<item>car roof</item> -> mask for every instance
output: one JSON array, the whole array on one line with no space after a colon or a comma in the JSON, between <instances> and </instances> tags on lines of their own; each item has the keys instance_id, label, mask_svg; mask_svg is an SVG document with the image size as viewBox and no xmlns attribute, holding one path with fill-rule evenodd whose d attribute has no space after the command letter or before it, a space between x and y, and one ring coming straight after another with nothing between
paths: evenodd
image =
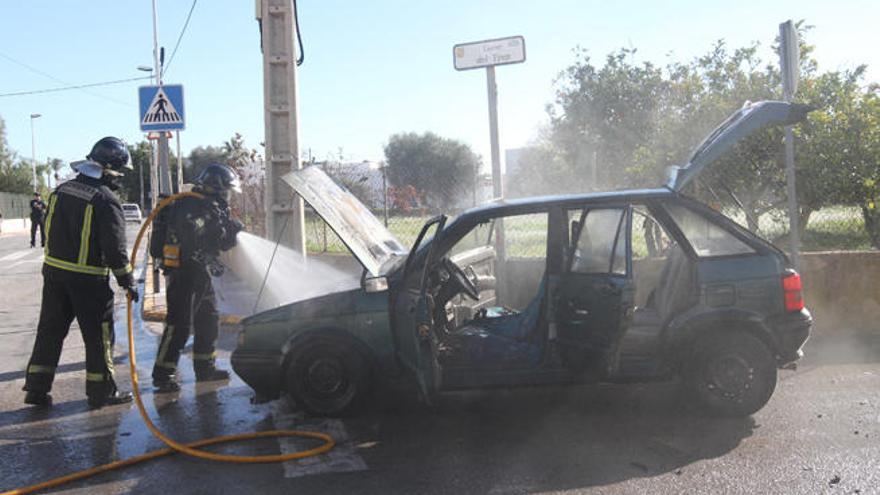
<instances>
[{"instance_id":1,"label":"car roof","mask_svg":"<svg viewBox=\"0 0 880 495\"><path fill-rule=\"evenodd\" d=\"M463 212L459 217L470 216L477 216L502 214L519 210L539 209L543 207L556 206L564 206L568 204L599 203L609 201L639 200L657 198L677 196L677 194L668 188L633 189L574 194L539 196L514 199L500 199L471 208Z\"/></svg>"}]
</instances>

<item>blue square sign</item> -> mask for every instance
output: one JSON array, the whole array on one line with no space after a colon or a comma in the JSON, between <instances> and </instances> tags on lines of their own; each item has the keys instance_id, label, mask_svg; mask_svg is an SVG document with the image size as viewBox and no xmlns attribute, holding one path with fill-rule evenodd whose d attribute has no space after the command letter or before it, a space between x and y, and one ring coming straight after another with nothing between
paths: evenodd
<instances>
[{"instance_id":1,"label":"blue square sign","mask_svg":"<svg viewBox=\"0 0 880 495\"><path fill-rule=\"evenodd\" d=\"M185 116L183 90L183 85L163 85L161 86L143 86L139 88L140 130L145 131L160 131L181 130L185 129Z\"/></svg>"}]
</instances>

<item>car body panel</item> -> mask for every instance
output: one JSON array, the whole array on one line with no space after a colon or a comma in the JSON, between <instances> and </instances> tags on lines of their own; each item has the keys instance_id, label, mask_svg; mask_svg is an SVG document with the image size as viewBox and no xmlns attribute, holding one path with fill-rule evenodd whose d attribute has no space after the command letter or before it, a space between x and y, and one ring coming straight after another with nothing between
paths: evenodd
<instances>
[{"instance_id":1,"label":"car body panel","mask_svg":"<svg viewBox=\"0 0 880 495\"><path fill-rule=\"evenodd\" d=\"M395 347L392 337L389 315L388 293L367 293L361 288L292 303L247 318L242 321L243 329L239 344L232 355L233 368L249 385L258 390L276 387L280 384L273 380L284 372L284 356L297 339L310 332L343 332L364 346L375 359L374 364L384 371L392 373L395 368ZM271 375L274 384L265 384L266 376Z\"/></svg>"},{"instance_id":2,"label":"car body panel","mask_svg":"<svg viewBox=\"0 0 880 495\"><path fill-rule=\"evenodd\" d=\"M775 125L793 125L805 119L807 114L812 108L805 105L779 101L762 101L748 104L735 112L704 139L695 149L687 163L675 172L667 185L671 189L680 191L708 165L742 139L762 128Z\"/></svg>"},{"instance_id":3,"label":"car body panel","mask_svg":"<svg viewBox=\"0 0 880 495\"><path fill-rule=\"evenodd\" d=\"M335 183L318 166L311 166L297 171L291 172L281 178L286 182L312 206L346 245L365 268L374 276L380 276L381 266L396 256L404 256L408 253L403 246L371 212L352 194Z\"/></svg>"}]
</instances>

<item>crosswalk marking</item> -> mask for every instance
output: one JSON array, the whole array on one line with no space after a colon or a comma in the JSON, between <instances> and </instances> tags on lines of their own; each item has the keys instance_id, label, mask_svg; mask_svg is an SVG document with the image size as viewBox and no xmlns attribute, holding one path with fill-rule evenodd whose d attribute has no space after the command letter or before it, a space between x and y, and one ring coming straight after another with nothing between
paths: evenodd
<instances>
[{"instance_id":1,"label":"crosswalk marking","mask_svg":"<svg viewBox=\"0 0 880 495\"><path fill-rule=\"evenodd\" d=\"M0 262L7 261L13 261L24 257L29 254L35 252L32 250L25 250L21 251L17 251L0 258ZM36 252L41 253L41 250Z\"/></svg>"},{"instance_id":2,"label":"crosswalk marking","mask_svg":"<svg viewBox=\"0 0 880 495\"><path fill-rule=\"evenodd\" d=\"M332 473L363 471L369 469L364 459L357 453L354 440L347 431L343 422L336 419L305 418L303 413L290 411L288 406L284 400L279 400L274 403L273 420L276 429L292 429L318 431L329 434L336 442L336 446L329 452L319 456L284 462L284 474L287 479L309 475ZM314 446L314 441L308 441L295 437L283 437L278 440L281 453L286 454L301 451Z\"/></svg>"},{"instance_id":3,"label":"crosswalk marking","mask_svg":"<svg viewBox=\"0 0 880 495\"><path fill-rule=\"evenodd\" d=\"M27 263L42 263L43 261L43 257L41 254L38 258L18 261L9 266L9 268L13 268Z\"/></svg>"}]
</instances>

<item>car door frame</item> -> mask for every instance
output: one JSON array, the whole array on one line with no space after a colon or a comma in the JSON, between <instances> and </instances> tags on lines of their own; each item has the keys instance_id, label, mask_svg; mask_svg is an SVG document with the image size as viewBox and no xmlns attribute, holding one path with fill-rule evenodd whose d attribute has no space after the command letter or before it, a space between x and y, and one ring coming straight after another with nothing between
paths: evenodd
<instances>
[{"instance_id":1,"label":"car door frame","mask_svg":"<svg viewBox=\"0 0 880 495\"><path fill-rule=\"evenodd\" d=\"M633 312L635 289L632 273L632 206L629 202L621 203L605 203L573 205L568 211L582 209L576 232L571 232L563 271L556 286L553 303L557 339L564 354L574 352L572 359L566 359L567 365L581 372L591 364L586 360L596 357L595 352L600 352L610 365L616 366L616 357L623 335L628 327ZM620 210L622 214L618 224L607 273L581 273L573 271L574 251L577 247L587 215L592 211L606 209ZM581 303L572 299L577 296L583 298L591 292L600 292L606 301L602 306L617 308L616 319L611 328L604 323L600 333L608 338L607 349L592 349L586 338L578 338L578 331L582 332L592 325L596 325L587 308L574 307ZM613 272L618 245L622 232L625 245L625 273L621 275ZM603 365L602 372L609 373L607 366ZM608 304L610 297L617 299ZM574 314L580 318L575 321Z\"/></svg>"},{"instance_id":2,"label":"car door frame","mask_svg":"<svg viewBox=\"0 0 880 495\"><path fill-rule=\"evenodd\" d=\"M430 406L441 384L441 376L436 353L436 336L433 331L433 322L427 299L426 286L427 273L438 241L447 219L446 215L439 215L426 221L413 245L404 265L399 287L393 294L390 306L392 335L395 348L395 356L398 363L414 379L420 398ZM436 225L434 236L427 247L421 268L418 274L418 286L411 285L412 277L417 276L412 271L416 257L420 255L418 248L432 225Z\"/></svg>"}]
</instances>

